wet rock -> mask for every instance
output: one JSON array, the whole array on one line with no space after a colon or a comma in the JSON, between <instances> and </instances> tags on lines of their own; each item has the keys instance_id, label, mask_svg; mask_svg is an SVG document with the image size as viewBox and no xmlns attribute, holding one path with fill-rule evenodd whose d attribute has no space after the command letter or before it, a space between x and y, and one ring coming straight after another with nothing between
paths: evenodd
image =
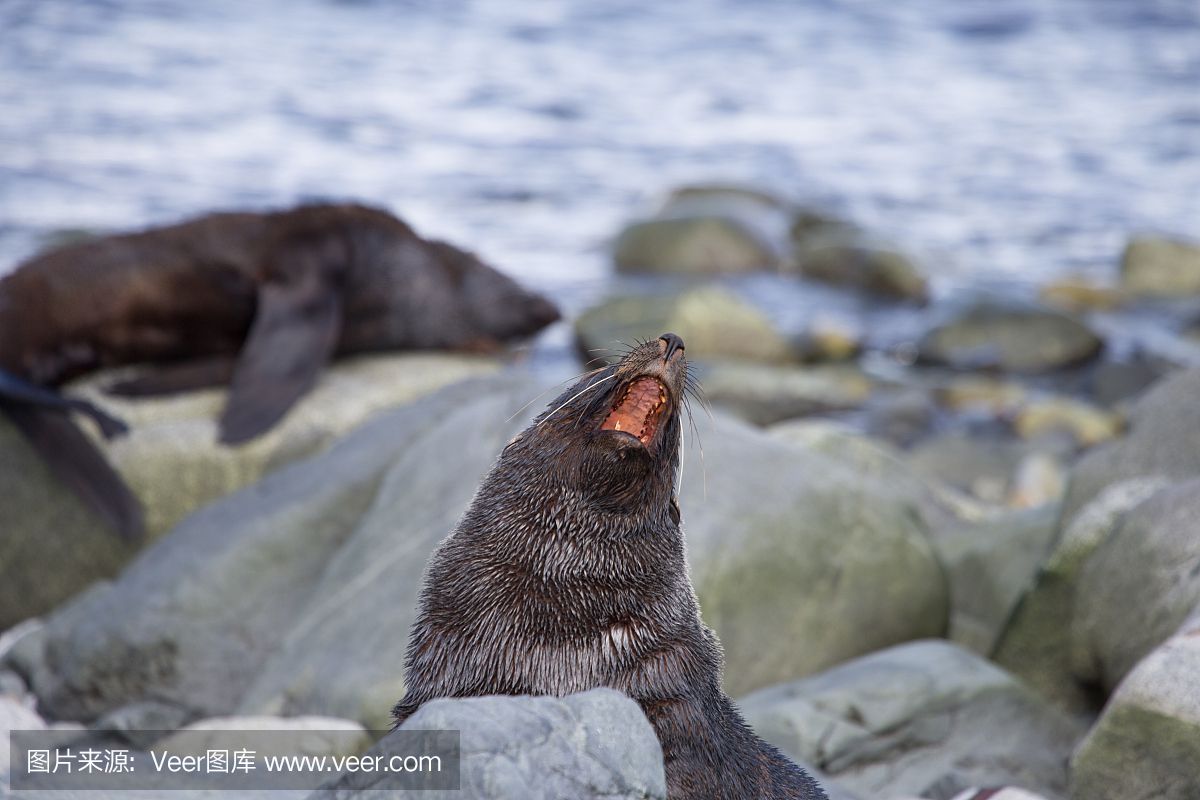
<instances>
[{"instance_id":1,"label":"wet rock","mask_svg":"<svg viewBox=\"0 0 1200 800\"><path fill-rule=\"evenodd\" d=\"M859 239L843 236L826 236L807 241L797 251L794 257L796 269L805 277L830 284L854 288L878 296L899 300L923 303L928 299L929 288L926 278L911 260L895 250L871 244Z\"/></svg>"},{"instance_id":2,"label":"wet rock","mask_svg":"<svg viewBox=\"0 0 1200 800\"><path fill-rule=\"evenodd\" d=\"M1005 504L1011 508L1022 509L1031 509L1058 503L1064 495L1067 481L1067 472L1061 460L1050 452L1033 452L1024 457L1017 466L1011 479Z\"/></svg>"},{"instance_id":3,"label":"wet rock","mask_svg":"<svg viewBox=\"0 0 1200 800\"><path fill-rule=\"evenodd\" d=\"M1075 618L1076 588L1081 572L1098 547L1109 538L1128 512L1170 484L1163 478L1139 478L1110 486L1101 492L1063 528L1050 556L1045 560L1037 574L1034 586L1022 599L991 655L998 664L1009 670L1060 708L1073 713L1093 713L1101 701L1093 688L1078 681L1071 664L1071 628Z\"/></svg>"},{"instance_id":4,"label":"wet rock","mask_svg":"<svg viewBox=\"0 0 1200 800\"><path fill-rule=\"evenodd\" d=\"M755 231L734 219L717 216L692 217L648 220L631 224L621 232L614 247L614 263L620 272L655 272L706 275L772 270L778 266L780 254L773 249L770 242L757 235Z\"/></svg>"},{"instance_id":5,"label":"wet rock","mask_svg":"<svg viewBox=\"0 0 1200 800\"><path fill-rule=\"evenodd\" d=\"M864 425L867 433L885 440L896 446L908 448L931 433L937 423L937 408L929 393L916 387L892 392L885 392L874 395L865 406L866 419Z\"/></svg>"},{"instance_id":6,"label":"wet rock","mask_svg":"<svg viewBox=\"0 0 1200 800\"><path fill-rule=\"evenodd\" d=\"M216 442L216 422L224 402L225 391L211 390L155 399L120 399L100 394L96 388L112 379L112 375L98 375L75 388L130 424L131 434L104 445L104 451L143 503L150 540L157 536L206 503L248 485L273 470L326 448L334 439L385 408L404 403L454 381L497 369L493 361L455 356L413 355L358 358L344 361L325 370L317 386L271 432L240 447L229 448ZM114 536L56 478L5 417L0 420L0 495L6 498L0 513L0 629L49 610L94 581L113 576L138 550Z\"/></svg>"},{"instance_id":7,"label":"wet rock","mask_svg":"<svg viewBox=\"0 0 1200 800\"><path fill-rule=\"evenodd\" d=\"M93 726L94 730L116 734L137 749L146 749L161 736L161 732L173 730L183 727L193 716L190 711L177 705L159 702L154 700L141 700L110 711L102 716Z\"/></svg>"},{"instance_id":8,"label":"wet rock","mask_svg":"<svg viewBox=\"0 0 1200 800\"><path fill-rule=\"evenodd\" d=\"M1126 295L1116 288L1096 284L1086 278L1075 276L1051 282L1040 288L1039 299L1048 305L1072 311L1112 310L1125 303Z\"/></svg>"},{"instance_id":9,"label":"wet rock","mask_svg":"<svg viewBox=\"0 0 1200 800\"><path fill-rule=\"evenodd\" d=\"M1157 359L1143 357L1121 362L1111 361L1097 365L1087 381L1087 390L1092 398L1100 405L1111 408L1135 399L1160 379L1173 370L1173 366Z\"/></svg>"},{"instance_id":10,"label":"wet rock","mask_svg":"<svg viewBox=\"0 0 1200 800\"><path fill-rule=\"evenodd\" d=\"M844 786L869 798L907 794L947 798L969 787L1016 783L1052 797L1063 794L1067 785L1066 758L1084 730L1081 725L1044 705L1039 698L997 667L951 643L933 640L904 644L851 661L813 677L753 693L739 702L754 730L788 754L810 762Z\"/></svg>"},{"instance_id":11,"label":"wet rock","mask_svg":"<svg viewBox=\"0 0 1200 800\"><path fill-rule=\"evenodd\" d=\"M11 765L10 760L9 734L15 730L42 730L46 728L46 723L34 710L31 703L12 696L0 695L0 742L4 742L0 749L0 796L4 796Z\"/></svg>"},{"instance_id":12,"label":"wet rock","mask_svg":"<svg viewBox=\"0 0 1200 800\"><path fill-rule=\"evenodd\" d=\"M810 324L795 344L796 355L799 360L806 363L815 363L847 361L857 357L861 353L863 345L863 332L850 324L840 320L818 318Z\"/></svg>"},{"instance_id":13,"label":"wet rock","mask_svg":"<svg viewBox=\"0 0 1200 800\"><path fill-rule=\"evenodd\" d=\"M186 707L203 716L316 714L356 720L371 728L387 727L391 705L404 693L402 665L424 566L432 549L456 523L500 449L539 409L514 414L543 388L510 375L459 384L370 421L318 456L285 468L192 516L142 555L112 584L97 587L51 615L42 631L21 641L18 671L27 676L42 705L57 717L91 719L122 705L149 698ZM690 567L706 620L725 644L727 686L736 693L816 670L879 647L945 631L946 585L911 498L871 482L850 465L783 443L726 417L698 414L695 419L702 448L686 445L680 501L686 518Z\"/></svg>"},{"instance_id":14,"label":"wet rock","mask_svg":"<svg viewBox=\"0 0 1200 800\"><path fill-rule=\"evenodd\" d=\"M1133 405L1128 414L1129 431L1126 436L1088 451L1073 468L1064 507L1064 519L1069 520L1078 510L1107 486L1133 478L1157 476L1179 481L1200 475L1200 404L1195 401L1200 395L1200 368L1177 371L1159 382Z\"/></svg>"},{"instance_id":15,"label":"wet rock","mask_svg":"<svg viewBox=\"0 0 1200 800\"><path fill-rule=\"evenodd\" d=\"M947 606L945 579L929 542L921 511L922 497L904 486L889 486L885 465L877 475L854 463L803 446L793 445L720 417L712 427L701 425L699 438L704 450L689 446L680 501L688 538L689 566L705 620L715 630L725 650L724 684L731 695L823 669L852 657L902 641L944 632Z\"/></svg>"},{"instance_id":16,"label":"wet rock","mask_svg":"<svg viewBox=\"0 0 1200 800\"><path fill-rule=\"evenodd\" d=\"M974 787L954 796L951 800L1047 800L1042 796L1028 791L1022 788L1010 786L994 787L982 788Z\"/></svg>"},{"instance_id":17,"label":"wet rock","mask_svg":"<svg viewBox=\"0 0 1200 800\"><path fill-rule=\"evenodd\" d=\"M1133 293L1147 295L1168 296L1200 293L1200 245L1181 240L1155 236L1136 236L1129 241L1121 258L1121 279L1123 288Z\"/></svg>"},{"instance_id":18,"label":"wet rock","mask_svg":"<svg viewBox=\"0 0 1200 800\"><path fill-rule=\"evenodd\" d=\"M953 379L937 389L936 396L941 404L954 411L963 411L982 410L996 416L1008 415L1016 411L1028 399L1028 391L1018 382L979 376L966 376Z\"/></svg>"},{"instance_id":19,"label":"wet rock","mask_svg":"<svg viewBox=\"0 0 1200 800\"><path fill-rule=\"evenodd\" d=\"M1155 798L1159 800L1192 800L1200 795L1200 678L1200 615L1196 615L1173 636L1138 663L1116 690L1094 727L1078 748L1072 760L1071 797L1075 800L1125 800L1129 798Z\"/></svg>"},{"instance_id":20,"label":"wet rock","mask_svg":"<svg viewBox=\"0 0 1200 800\"><path fill-rule=\"evenodd\" d=\"M634 701L608 688L562 697L490 697L436 700L424 705L399 730L461 730L461 797L465 800L555 800L559 798L604 798L636 800L666 800L666 789L661 748L652 727ZM372 800L379 790L389 790L388 798L425 798L428 791L398 789L386 774L346 775L333 784L332 791L313 796L324 798ZM398 754L395 735L382 739L369 753L387 755Z\"/></svg>"},{"instance_id":21,"label":"wet rock","mask_svg":"<svg viewBox=\"0 0 1200 800\"><path fill-rule=\"evenodd\" d=\"M785 338L762 312L728 291L714 287L704 287L664 296L633 295L610 299L586 311L576 320L575 330L578 347L585 360L621 351L624 347L645 339L654 339L667 330L678 334L686 341L689 360L723 358L764 362L786 362L795 357Z\"/></svg>"},{"instance_id":22,"label":"wet rock","mask_svg":"<svg viewBox=\"0 0 1200 800\"><path fill-rule=\"evenodd\" d=\"M928 478L957 488L989 503L1002 504L1008 498L1013 475L1029 452L1028 446L1021 442L993 436L975 436L963 431L953 431L933 437L917 445L909 454L909 461L915 470Z\"/></svg>"},{"instance_id":23,"label":"wet rock","mask_svg":"<svg viewBox=\"0 0 1200 800\"><path fill-rule=\"evenodd\" d=\"M652 272L709 275L777 269L783 256L791 215L789 206L780 199L753 188L716 184L680 188L671 193L653 218L633 223L620 232L614 247L614 260L618 270L625 272Z\"/></svg>"},{"instance_id":24,"label":"wet rock","mask_svg":"<svg viewBox=\"0 0 1200 800\"><path fill-rule=\"evenodd\" d=\"M874 389L874 381L854 366L785 367L729 362L707 363L700 370L704 396L714 407L720 407L754 424L767 425L787 419L856 408L865 403Z\"/></svg>"},{"instance_id":25,"label":"wet rock","mask_svg":"<svg viewBox=\"0 0 1200 800\"><path fill-rule=\"evenodd\" d=\"M1124 418L1120 415L1065 396L1031 399L1017 411L1013 420L1015 430L1024 439L1034 439L1057 432L1067 432L1079 447L1089 447L1117 437L1124 430Z\"/></svg>"},{"instance_id":26,"label":"wet rock","mask_svg":"<svg viewBox=\"0 0 1200 800\"><path fill-rule=\"evenodd\" d=\"M947 322L936 326L923 336L918 345L919 357L923 362L967 370L990 369L1019 373L1042 373L1074 366L1087 362L1101 352L1103 345L1101 338L1081 321L1064 313L1034 308L976 305Z\"/></svg>"},{"instance_id":27,"label":"wet rock","mask_svg":"<svg viewBox=\"0 0 1200 800\"><path fill-rule=\"evenodd\" d=\"M974 524L947 531L934 539L935 548L949 579L950 591L950 615L948 638L984 656L991 653L1018 602L1033 585L1040 564L1048 553L1055 536L1058 508L1052 505L1029 511L1009 512Z\"/></svg>"},{"instance_id":28,"label":"wet rock","mask_svg":"<svg viewBox=\"0 0 1200 800\"><path fill-rule=\"evenodd\" d=\"M1077 679L1099 684L1110 692L1136 663L1175 631L1193 609L1200 606L1200 541L1196 525L1200 515L1200 478L1166 488L1126 513L1111 535L1101 542L1082 570L1075 593L1075 615L1072 627L1072 663Z\"/></svg>"}]
</instances>

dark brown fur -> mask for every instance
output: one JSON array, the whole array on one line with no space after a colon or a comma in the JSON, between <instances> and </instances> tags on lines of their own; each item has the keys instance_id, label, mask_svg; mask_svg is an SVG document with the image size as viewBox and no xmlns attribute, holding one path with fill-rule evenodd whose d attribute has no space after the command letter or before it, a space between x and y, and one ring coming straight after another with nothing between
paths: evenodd
<instances>
[{"instance_id":1,"label":"dark brown fur","mask_svg":"<svg viewBox=\"0 0 1200 800\"><path fill-rule=\"evenodd\" d=\"M455 532L442 543L429 565L406 661L406 694L393 710L398 725L430 699L489 694L567 694L601 686L616 688L638 701L655 729L663 749L670 798L782 799L817 800L825 795L806 773L752 733L720 687L721 651L713 633L703 625L686 566L679 510L674 498L687 363L669 336L634 349L619 364L585 376L505 448ZM643 374L659 378L666 388L669 401L654 438L645 446L631 435L600 428L628 385Z\"/></svg>"},{"instance_id":2,"label":"dark brown fur","mask_svg":"<svg viewBox=\"0 0 1200 800\"><path fill-rule=\"evenodd\" d=\"M86 438L60 419L66 410L81 410L103 422L102 411L78 402L65 404L37 387L56 387L71 378L99 368L146 362L168 366L114 387L121 394L144 395L229 383L230 396L220 422L220 440L234 445L266 432L312 387L328 359L340 354L393 349L494 350L507 341L533 334L559 317L554 306L455 246L419 237L402 221L382 210L347 204L306 206L276 213L218 213L176 225L82 242L36 256L0 281L0 405L59 474L116 529L131 537L140 534L141 522L136 500Z\"/></svg>"}]
</instances>

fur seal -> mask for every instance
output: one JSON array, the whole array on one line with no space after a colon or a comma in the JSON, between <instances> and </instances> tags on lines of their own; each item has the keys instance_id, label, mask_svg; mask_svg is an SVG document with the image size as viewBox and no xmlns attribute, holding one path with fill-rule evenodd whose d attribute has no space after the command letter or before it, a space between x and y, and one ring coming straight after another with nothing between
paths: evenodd
<instances>
[{"instance_id":1,"label":"fur seal","mask_svg":"<svg viewBox=\"0 0 1200 800\"><path fill-rule=\"evenodd\" d=\"M398 725L429 699L492 694L568 694L606 685L637 700L655 729L663 750L670 799L821 800L826 796L808 774L754 734L720 687L721 649L714 635L700 620L698 603L688 575L675 488L680 455L681 409L688 380L683 341L672 333L632 349L619 363L583 376L505 448L455 531L438 548L428 566L406 657L406 694L392 711Z\"/></svg>"},{"instance_id":2,"label":"fur seal","mask_svg":"<svg viewBox=\"0 0 1200 800\"><path fill-rule=\"evenodd\" d=\"M453 245L421 238L404 222L384 210L353 204L319 204L271 213L214 213L175 225L72 244L34 257L0 280L0 405L60 476L119 532L135 537L142 529L140 506L116 473L63 412L80 411L96 419L107 437L122 428L92 405L65 399L52 389L70 378L98 368L149 362L166 366L110 388L118 394L157 394L229 383L230 395L220 421L220 441L234 445L266 432L312 387L325 363L335 355L392 349L494 350L509 341L535 333L560 317L555 306Z\"/></svg>"}]
</instances>

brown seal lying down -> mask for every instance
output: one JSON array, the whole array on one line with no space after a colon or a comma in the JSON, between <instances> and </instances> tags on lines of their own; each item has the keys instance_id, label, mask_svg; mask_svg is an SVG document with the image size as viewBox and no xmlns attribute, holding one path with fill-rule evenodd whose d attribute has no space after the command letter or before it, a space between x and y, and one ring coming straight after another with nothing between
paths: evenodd
<instances>
[{"instance_id":1,"label":"brown seal lying down","mask_svg":"<svg viewBox=\"0 0 1200 800\"><path fill-rule=\"evenodd\" d=\"M505 448L456 530L438 547L428 568L406 660L406 694L393 710L398 725L433 698L497 694L564 695L606 685L639 701L663 747L669 798L783 799L818 800L826 796L808 774L752 733L720 686L721 652L714 634L700 621L698 603L687 572L679 510L674 494L680 448L680 409L688 379L681 338L669 334L633 349L619 364L586 375Z\"/></svg>"},{"instance_id":2,"label":"brown seal lying down","mask_svg":"<svg viewBox=\"0 0 1200 800\"><path fill-rule=\"evenodd\" d=\"M64 397L53 389L70 378L98 368L145 362L168 366L111 388L122 394L157 394L228 383L231 392L219 423L222 443L246 442L271 428L313 385L329 358L342 354L395 349L494 350L509 341L534 334L560 316L553 305L455 246L421 238L405 223L383 210L347 204L306 206L275 213L216 213L175 225L97 239L39 254L0 280L0 409L9 416L63 480L123 535L138 536L142 527L140 504L104 458L67 416L72 409L92 417L107 437L123 431L123 425L89 403Z\"/></svg>"}]
</instances>

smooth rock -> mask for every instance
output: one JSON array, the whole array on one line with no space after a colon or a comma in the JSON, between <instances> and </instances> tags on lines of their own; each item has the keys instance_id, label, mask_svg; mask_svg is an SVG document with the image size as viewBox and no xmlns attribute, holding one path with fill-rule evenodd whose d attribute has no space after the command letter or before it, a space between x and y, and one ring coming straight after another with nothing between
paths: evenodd
<instances>
[{"instance_id":1,"label":"smooth rock","mask_svg":"<svg viewBox=\"0 0 1200 800\"><path fill-rule=\"evenodd\" d=\"M203 505L250 484L275 469L325 449L335 439L385 408L407 402L452 382L497 369L494 361L450 355L411 354L353 358L339 362L324 371L317 385L271 432L235 449L216 443L216 422L225 399L224 390L207 390L170 397L132 400L101 395L96 387L112 379L112 374L99 374L72 388L130 424L130 434L103 445L105 453L143 503L150 541ZM0 512L0 629L47 611L95 581L114 576L139 550L108 532L69 490L65 489L6 418L0 417L0 491L5 500Z\"/></svg>"},{"instance_id":2,"label":"smooth rock","mask_svg":"<svg viewBox=\"0 0 1200 800\"><path fill-rule=\"evenodd\" d=\"M666 789L662 753L654 731L636 702L608 688L563 697L489 697L435 700L422 706L399 730L461 730L461 792L454 794L464 800L601 800L666 800ZM328 790L313 794L313 800L375 800L379 790L389 790L388 798L426 798L430 792L402 789L386 775L345 775ZM369 753L387 755L396 754L395 735L383 738Z\"/></svg>"},{"instance_id":3,"label":"smooth rock","mask_svg":"<svg viewBox=\"0 0 1200 800\"><path fill-rule=\"evenodd\" d=\"M1112 310L1123 304L1127 299L1126 294L1116 288L1097 284L1084 277L1070 276L1049 283L1041 287L1038 294L1040 300L1049 305L1072 311Z\"/></svg>"},{"instance_id":4,"label":"smooth rock","mask_svg":"<svg viewBox=\"0 0 1200 800\"><path fill-rule=\"evenodd\" d=\"M1163 379L1136 401L1128 413L1129 431L1124 437L1089 450L1073 467L1064 507L1064 519L1069 520L1092 498L1108 486L1125 480L1156 475L1175 480L1183 480L1200 475L1200 384L1200 368L1177 371Z\"/></svg>"},{"instance_id":5,"label":"smooth rock","mask_svg":"<svg viewBox=\"0 0 1200 800\"><path fill-rule=\"evenodd\" d=\"M992 369L1018 373L1042 373L1074 366L1087 362L1101 352L1103 345L1101 338L1080 320L1060 312L1034 308L978 305L933 328L922 337L918 345L919 358L924 362L964 370Z\"/></svg>"},{"instance_id":6,"label":"smooth rock","mask_svg":"<svg viewBox=\"0 0 1200 800\"><path fill-rule=\"evenodd\" d=\"M702 380L703 395L713 406L722 408L754 424L767 425L793 418L858 408L866 402L874 389L874 381L854 365L828 365L805 367L775 366L722 361L709 363L697 368Z\"/></svg>"},{"instance_id":7,"label":"smooth rock","mask_svg":"<svg viewBox=\"0 0 1200 800\"><path fill-rule=\"evenodd\" d=\"M1121 257L1121 279L1123 288L1137 294L1160 296L1168 296L1200 293L1200 245L1182 240L1156 236L1136 236L1129 241Z\"/></svg>"},{"instance_id":8,"label":"smooth rock","mask_svg":"<svg viewBox=\"0 0 1200 800\"><path fill-rule=\"evenodd\" d=\"M846 787L867 797L911 794L945 799L971 786L1018 784L1053 797L1062 796L1067 786L1066 760L1084 727L1043 704L1039 698L994 665L949 642L930 640L904 644L851 661L813 677L756 692L740 700L742 710L757 733L792 756L808 761Z\"/></svg>"},{"instance_id":9,"label":"smooth rock","mask_svg":"<svg viewBox=\"0 0 1200 800\"><path fill-rule=\"evenodd\" d=\"M858 289L870 294L892 299L922 303L928 299L929 289L927 280L918 267L906 256L894 250L874 245L852 237L834 235L806 240L794 256L796 268L805 277L830 284Z\"/></svg>"},{"instance_id":10,"label":"smooth rock","mask_svg":"<svg viewBox=\"0 0 1200 800\"><path fill-rule=\"evenodd\" d=\"M799 360L805 363L841 362L856 358L862 352L863 342L863 332L848 322L831 318L818 317L810 323L794 345Z\"/></svg>"},{"instance_id":11,"label":"smooth rock","mask_svg":"<svg viewBox=\"0 0 1200 800\"><path fill-rule=\"evenodd\" d=\"M941 404L953 411L982 410L996 416L1008 415L1014 412L1024 404L1028 397L1028 391L1019 383L1014 381L980 376L964 376L952 379L935 391L935 396Z\"/></svg>"},{"instance_id":12,"label":"smooth rock","mask_svg":"<svg viewBox=\"0 0 1200 800\"><path fill-rule=\"evenodd\" d=\"M1047 800L1042 796L1018 787L1007 786L1005 787L994 787L982 788L974 787L954 796L953 800Z\"/></svg>"},{"instance_id":13,"label":"smooth rock","mask_svg":"<svg viewBox=\"0 0 1200 800\"><path fill-rule=\"evenodd\" d=\"M1195 800L1200 794L1200 619L1198 612L1170 639L1145 657L1120 684L1099 719L1072 757L1071 797L1075 800L1125 800L1129 798L1154 798L1158 800Z\"/></svg>"},{"instance_id":14,"label":"smooth rock","mask_svg":"<svg viewBox=\"0 0 1200 800\"><path fill-rule=\"evenodd\" d=\"M1029 447L1024 443L994 436L976 436L964 431L951 431L930 438L916 445L909 454L909 461L914 470L932 480L947 484L986 502L1002 505L1009 496L1013 478L1017 469L1029 452Z\"/></svg>"},{"instance_id":15,"label":"smooth rock","mask_svg":"<svg viewBox=\"0 0 1200 800\"><path fill-rule=\"evenodd\" d=\"M15 730L42 730L46 728L46 722L25 702L9 695L0 695L0 796L3 796L6 785L6 778L11 766L10 759L9 734Z\"/></svg>"},{"instance_id":16,"label":"smooth rock","mask_svg":"<svg viewBox=\"0 0 1200 800\"><path fill-rule=\"evenodd\" d=\"M1200 478L1166 488L1127 512L1112 534L1100 543L1081 571L1074 598L1075 616L1072 626L1072 663L1077 680L1095 682L1110 692L1139 661L1175 631L1193 609L1200 606L1200 537L1197 526L1200 517Z\"/></svg>"},{"instance_id":17,"label":"smooth rock","mask_svg":"<svg viewBox=\"0 0 1200 800\"><path fill-rule=\"evenodd\" d=\"M1010 512L975 524L948 531L934 539L935 548L949 579L951 604L948 638L986 657L991 653L1004 627L1021 598L1032 588L1039 566L1047 554L1055 536L1058 508L1051 505L1031 511Z\"/></svg>"},{"instance_id":18,"label":"smooth rock","mask_svg":"<svg viewBox=\"0 0 1200 800\"><path fill-rule=\"evenodd\" d=\"M161 737L163 732L175 730L184 726L193 716L189 710L178 705L160 702L155 700L140 700L112 710L103 715L92 727L98 731L114 733L137 749L144 750Z\"/></svg>"},{"instance_id":19,"label":"smooth rock","mask_svg":"<svg viewBox=\"0 0 1200 800\"><path fill-rule=\"evenodd\" d=\"M1018 509L1031 509L1058 503L1064 495L1067 481L1067 472L1061 460L1052 453L1034 452L1025 456L1018 464L1011 479L1006 499L1006 506Z\"/></svg>"},{"instance_id":20,"label":"smooth rock","mask_svg":"<svg viewBox=\"0 0 1200 800\"><path fill-rule=\"evenodd\" d=\"M938 417L938 409L928 391L914 387L899 390L878 393L869 399L864 409L866 416L864 426L867 433L885 440L896 446L907 448L926 437L934 430Z\"/></svg>"},{"instance_id":21,"label":"smooth rock","mask_svg":"<svg viewBox=\"0 0 1200 800\"><path fill-rule=\"evenodd\" d=\"M791 205L781 198L751 186L713 183L680 187L669 193L653 217L630 225L618 236L614 250L614 259L618 270L629 272L653 272L707 275L777 269L788 245L789 228L793 220Z\"/></svg>"},{"instance_id":22,"label":"smooth rock","mask_svg":"<svg viewBox=\"0 0 1200 800\"><path fill-rule=\"evenodd\" d=\"M1127 512L1171 484L1165 479L1152 477L1135 479L1110 486L1100 493L1061 530L1052 552L1037 573L1034 587L1024 595L991 655L994 661L1014 674L1060 708L1075 714L1094 713L1103 701L1092 687L1081 684L1074 675L1071 664L1071 629L1075 616L1075 592L1081 571L1098 547L1110 537Z\"/></svg>"},{"instance_id":23,"label":"smooth rock","mask_svg":"<svg viewBox=\"0 0 1200 800\"><path fill-rule=\"evenodd\" d=\"M1114 438L1124 430L1124 420L1121 415L1067 397L1033 398L1020 408L1013 419L1014 429L1023 439L1033 439L1059 431L1069 433L1079 447L1089 447Z\"/></svg>"},{"instance_id":24,"label":"smooth rock","mask_svg":"<svg viewBox=\"0 0 1200 800\"><path fill-rule=\"evenodd\" d=\"M686 342L688 359L716 359L723 358L761 362L786 362L794 358L791 346L768 318L758 309L726 290L715 287L703 287L674 294L658 296L634 295L612 298L587 310L576 319L575 330L578 347L585 360L617 352L641 340L655 339L665 331L677 332Z\"/></svg>"}]
</instances>

